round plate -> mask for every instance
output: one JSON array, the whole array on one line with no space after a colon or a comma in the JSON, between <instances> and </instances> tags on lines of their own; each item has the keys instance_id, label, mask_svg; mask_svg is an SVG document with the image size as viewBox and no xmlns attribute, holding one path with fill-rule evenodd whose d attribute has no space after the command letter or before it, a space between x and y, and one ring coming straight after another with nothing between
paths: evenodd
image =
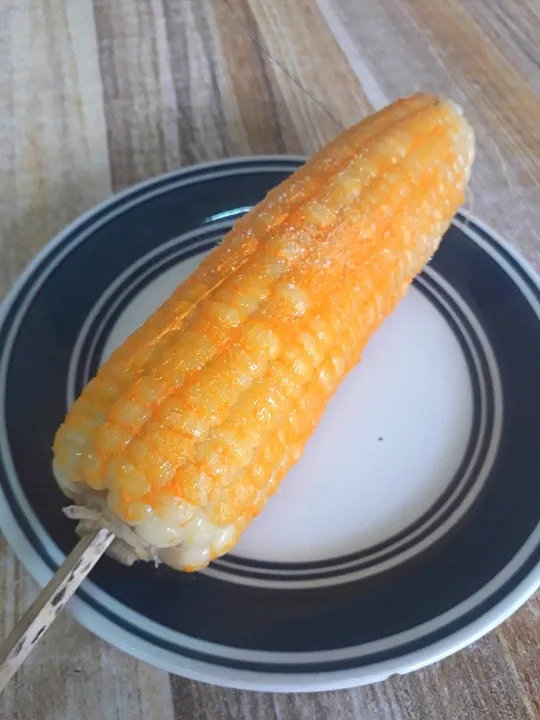
<instances>
[{"instance_id":1,"label":"round plate","mask_svg":"<svg viewBox=\"0 0 540 720\"><path fill-rule=\"evenodd\" d=\"M142 562L129 569L103 557L70 606L76 618L95 633L128 652L172 672L221 685L283 691L339 688L378 680L426 665L472 642L513 612L540 584L540 492L538 452L540 445L540 291L537 277L515 253L478 222L460 212L438 251L399 307L372 339L359 366L346 378L301 459L233 552L198 574L183 574ZM60 512L65 503L51 473L51 442L67 408L104 359L188 275L237 218L303 162L299 157L258 157L194 167L135 187L86 214L40 253L4 303L0 327L0 525L15 552L38 582L45 584L75 542L74 527Z\"/></svg>"}]
</instances>

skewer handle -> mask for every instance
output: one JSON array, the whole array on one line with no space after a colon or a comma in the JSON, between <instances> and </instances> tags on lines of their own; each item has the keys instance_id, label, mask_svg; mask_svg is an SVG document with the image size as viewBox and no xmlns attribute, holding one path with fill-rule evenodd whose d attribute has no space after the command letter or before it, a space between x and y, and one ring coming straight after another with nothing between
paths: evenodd
<instances>
[{"instance_id":1,"label":"skewer handle","mask_svg":"<svg viewBox=\"0 0 540 720\"><path fill-rule=\"evenodd\" d=\"M105 528L92 535L84 535L61 566L8 636L0 646L0 693L42 636L56 618L76 590L106 550L114 538L114 534Z\"/></svg>"}]
</instances>

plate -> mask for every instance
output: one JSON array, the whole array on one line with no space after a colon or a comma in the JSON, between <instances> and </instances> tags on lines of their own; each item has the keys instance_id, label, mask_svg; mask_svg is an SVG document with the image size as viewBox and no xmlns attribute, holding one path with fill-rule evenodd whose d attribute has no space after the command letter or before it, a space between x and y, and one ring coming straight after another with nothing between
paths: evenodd
<instances>
[{"instance_id":1,"label":"plate","mask_svg":"<svg viewBox=\"0 0 540 720\"><path fill-rule=\"evenodd\" d=\"M469 215L458 213L432 262L415 282L403 302L372 339L359 366L345 380L299 462L232 553L214 562L206 571L189 575L142 563L128 569L104 557L69 606L74 616L94 633L131 654L174 673L228 687L286 691L333 689L368 683L430 664L475 640L511 614L540 585L540 322L540 282L531 269L503 242ZM60 513L65 502L51 474L51 442L69 404L105 358L195 267L237 218L303 162L296 157L255 157L193 167L134 187L89 212L48 245L28 268L4 304L0 327L0 527L27 570L44 585L75 543L74 526Z\"/></svg>"}]
</instances>

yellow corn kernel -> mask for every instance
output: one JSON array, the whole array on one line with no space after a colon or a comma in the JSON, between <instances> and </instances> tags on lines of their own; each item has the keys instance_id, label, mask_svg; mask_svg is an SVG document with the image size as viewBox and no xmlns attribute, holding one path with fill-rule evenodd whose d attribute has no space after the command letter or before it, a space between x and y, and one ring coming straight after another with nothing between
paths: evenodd
<instances>
[{"instance_id":1,"label":"yellow corn kernel","mask_svg":"<svg viewBox=\"0 0 540 720\"><path fill-rule=\"evenodd\" d=\"M456 105L422 93L393 104L340 135L245 216L160 309L115 352L78 399L55 439L55 466L60 484L71 491L75 483L106 493L109 510L131 526L159 557L173 566L195 570L229 549L301 454L307 440L344 375L356 364L368 339L400 301L412 279L430 258L461 202L470 171L474 147L473 133Z\"/></svg>"}]
</instances>

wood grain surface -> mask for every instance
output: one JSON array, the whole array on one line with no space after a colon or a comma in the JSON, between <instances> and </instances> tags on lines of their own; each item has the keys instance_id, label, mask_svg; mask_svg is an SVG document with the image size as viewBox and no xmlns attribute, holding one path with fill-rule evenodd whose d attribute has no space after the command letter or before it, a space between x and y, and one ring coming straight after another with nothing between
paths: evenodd
<instances>
[{"instance_id":1,"label":"wood grain surface","mask_svg":"<svg viewBox=\"0 0 540 720\"><path fill-rule=\"evenodd\" d=\"M478 153L469 201L474 213L497 229L540 270L540 4L534 0L177 0L2 0L0 23L0 291L3 295L35 252L69 221L116 190L153 175L202 160L252 153L311 153L340 129L399 95L421 88L446 94L463 104L478 134ZM370 687L341 692L301 695L251 693L215 688L167 675L105 644L75 623L67 613L59 618L0 698L0 720L115 720L177 720L207 718L256 720L306 718L466 720L531 720L540 718L540 601L536 596L502 626L466 650L427 669ZM39 591L0 537L0 638L6 635Z\"/></svg>"}]
</instances>

